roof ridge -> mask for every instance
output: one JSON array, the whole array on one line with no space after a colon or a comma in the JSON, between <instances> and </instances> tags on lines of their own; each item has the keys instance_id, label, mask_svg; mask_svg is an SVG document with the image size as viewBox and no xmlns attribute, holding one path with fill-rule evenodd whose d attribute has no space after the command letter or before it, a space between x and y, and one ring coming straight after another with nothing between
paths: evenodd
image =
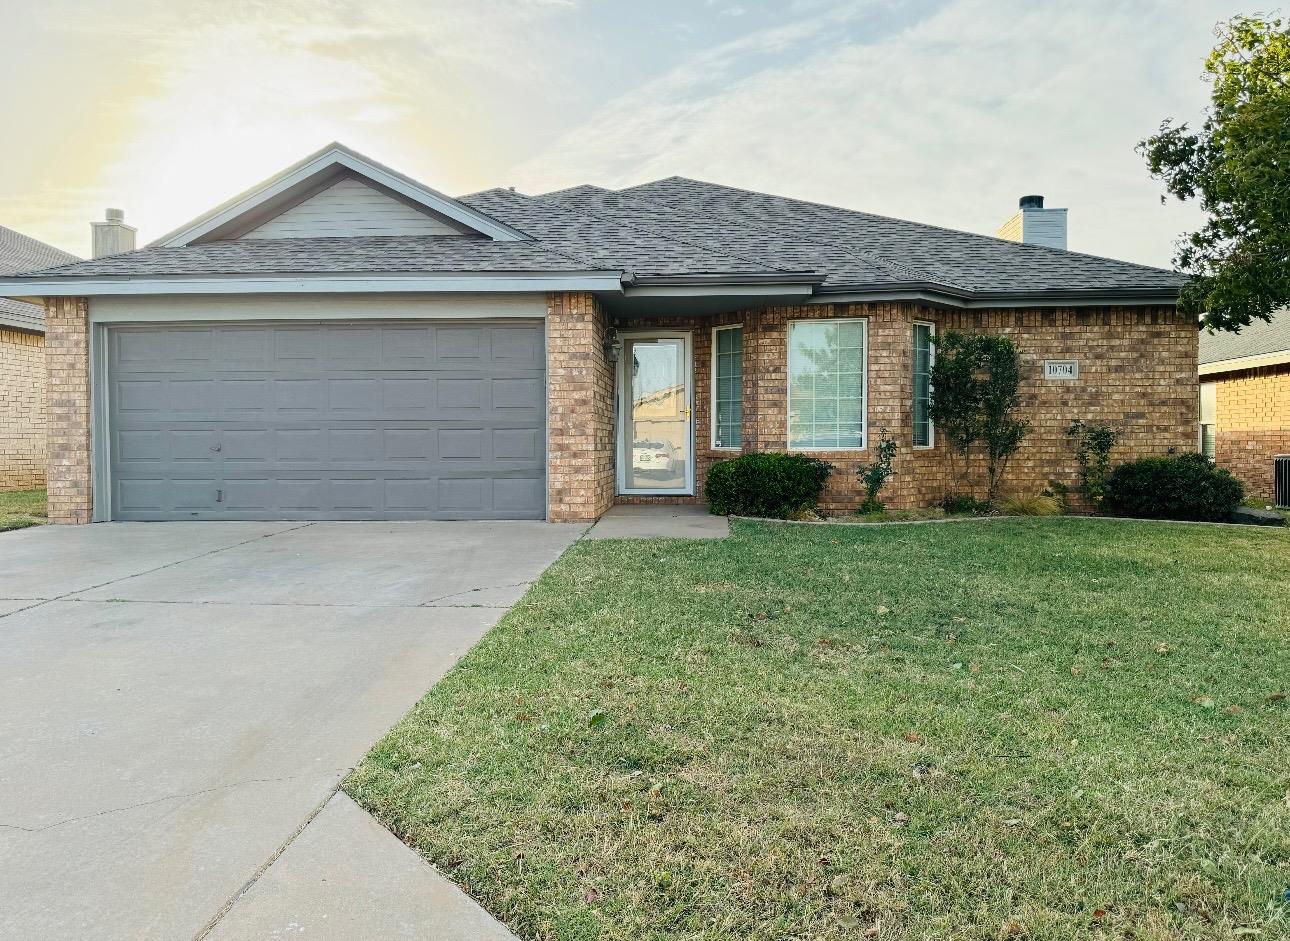
<instances>
[{"instance_id":1,"label":"roof ridge","mask_svg":"<svg viewBox=\"0 0 1290 941\"><path fill-rule=\"evenodd\" d=\"M794 270L769 263L763 259L747 256L722 248L715 248L698 241L692 241L664 233L636 222L626 223L578 208L577 211L596 219L623 228L634 228L674 243L700 249L705 251L761 266L769 271L788 273ZM621 195L621 191L606 190L607 192ZM665 208L675 211L675 207L667 206ZM536 197L543 200L549 197ZM566 208L562 202L562 208Z\"/></svg>"},{"instance_id":2,"label":"roof ridge","mask_svg":"<svg viewBox=\"0 0 1290 941\"><path fill-rule=\"evenodd\" d=\"M755 196L783 199L816 209L830 210L901 225L921 227L951 234L983 239L1026 250L1035 250L1066 256L1079 256L1153 272L1178 274L1171 270L1110 257L1031 243L1017 242L991 235L929 223L895 217L772 193L767 193L740 187L674 175L623 189L625 191L671 180L678 180Z\"/></svg>"}]
</instances>

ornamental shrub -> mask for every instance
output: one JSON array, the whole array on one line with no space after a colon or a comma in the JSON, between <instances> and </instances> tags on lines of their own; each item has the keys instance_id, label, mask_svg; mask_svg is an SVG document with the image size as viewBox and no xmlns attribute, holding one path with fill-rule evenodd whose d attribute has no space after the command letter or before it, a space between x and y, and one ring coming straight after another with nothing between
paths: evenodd
<instances>
[{"instance_id":1,"label":"ornamental shrub","mask_svg":"<svg viewBox=\"0 0 1290 941\"><path fill-rule=\"evenodd\" d=\"M715 514L787 519L815 510L824 486L833 468L829 462L797 454L775 453L750 453L712 465L707 474L705 491L711 512Z\"/></svg>"},{"instance_id":2,"label":"ornamental shrub","mask_svg":"<svg viewBox=\"0 0 1290 941\"><path fill-rule=\"evenodd\" d=\"M1117 515L1144 518L1198 521L1226 521L1243 500L1244 492L1242 484L1226 470L1214 467L1203 454L1190 453L1176 456L1146 458L1119 465L1107 480L1106 503Z\"/></svg>"},{"instance_id":3,"label":"ornamental shrub","mask_svg":"<svg viewBox=\"0 0 1290 941\"><path fill-rule=\"evenodd\" d=\"M860 514L882 513L885 505L878 499L881 490L889 478L894 476L893 461L898 446L896 441L884 430L876 450L877 460L870 464L861 465L856 472L866 489L866 496L859 509Z\"/></svg>"}]
</instances>

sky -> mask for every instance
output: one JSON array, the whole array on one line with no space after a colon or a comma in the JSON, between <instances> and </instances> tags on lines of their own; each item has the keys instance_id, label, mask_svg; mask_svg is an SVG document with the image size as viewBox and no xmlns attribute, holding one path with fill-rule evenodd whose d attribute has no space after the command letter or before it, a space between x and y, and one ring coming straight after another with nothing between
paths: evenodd
<instances>
[{"instance_id":1,"label":"sky","mask_svg":"<svg viewBox=\"0 0 1290 941\"><path fill-rule=\"evenodd\" d=\"M1207 0L503 0L0 0L6 43L0 62L0 122L8 139L0 151L0 223L80 255L89 254L89 222L110 206L123 209L144 244L336 139L451 196L504 185L532 194L585 182L615 188L675 174L992 235L1026 193L1043 194L1049 206L1068 208L1070 249L1168 267L1175 240L1201 220L1198 208L1162 202L1135 146L1167 116L1197 122L1209 97L1200 70L1216 24L1242 8Z\"/></svg>"}]
</instances>

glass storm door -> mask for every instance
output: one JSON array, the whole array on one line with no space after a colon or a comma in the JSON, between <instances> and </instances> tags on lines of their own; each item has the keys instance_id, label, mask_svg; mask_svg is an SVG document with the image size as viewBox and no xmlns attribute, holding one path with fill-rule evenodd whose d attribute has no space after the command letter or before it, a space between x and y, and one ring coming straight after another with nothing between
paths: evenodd
<instances>
[{"instance_id":1,"label":"glass storm door","mask_svg":"<svg viewBox=\"0 0 1290 941\"><path fill-rule=\"evenodd\" d=\"M619 379L620 405L619 490L624 493L639 494L691 493L693 488L693 439L691 413L690 336L685 334L652 334L623 337Z\"/></svg>"}]
</instances>

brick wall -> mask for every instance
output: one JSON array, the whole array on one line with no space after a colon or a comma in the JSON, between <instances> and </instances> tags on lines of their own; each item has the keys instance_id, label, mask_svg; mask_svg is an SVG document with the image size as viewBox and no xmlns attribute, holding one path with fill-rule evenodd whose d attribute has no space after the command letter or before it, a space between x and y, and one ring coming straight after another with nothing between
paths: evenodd
<instances>
[{"instance_id":1,"label":"brick wall","mask_svg":"<svg viewBox=\"0 0 1290 941\"><path fill-rule=\"evenodd\" d=\"M1197 329L1193 321L1166 307L947 311L907 302L760 308L712 317L615 318L617 329L693 329L697 495L693 497L619 497L617 502L691 502L702 499L702 483L710 464L731 454L710 448L710 330L713 325L739 323L744 325L744 450L784 450L787 432L787 323L797 319L864 317L868 320L869 451L817 452L836 466L824 498L825 509L836 513L855 509L863 495L855 470L873 459L872 449L884 429L901 443L895 463L897 475L883 492L883 500L892 507L928 506L956 487L948 468L945 442L937 437L934 449L912 449L912 330L914 321L933 322L938 331L990 332L1009 336L1017 344L1022 363L1021 416L1032 422L1033 429L1009 467L1003 489L1038 493L1054 478L1074 488L1079 480L1066 429L1074 418L1113 425L1122 434L1112 460L1195 449L1197 432ZM1076 359L1080 376L1074 381L1043 380L1044 359ZM978 458L977 493L984 493L984 467Z\"/></svg>"},{"instance_id":2,"label":"brick wall","mask_svg":"<svg viewBox=\"0 0 1290 941\"><path fill-rule=\"evenodd\" d=\"M1248 495L1269 501L1273 499L1273 458L1280 454L1290 454L1290 365L1278 365L1224 374L1216 379L1216 435L1215 460L1218 465L1227 468L1245 484Z\"/></svg>"},{"instance_id":3,"label":"brick wall","mask_svg":"<svg viewBox=\"0 0 1290 941\"><path fill-rule=\"evenodd\" d=\"M46 479L46 368L43 336L0 327L0 490L34 489L44 487Z\"/></svg>"},{"instance_id":4,"label":"brick wall","mask_svg":"<svg viewBox=\"0 0 1290 941\"><path fill-rule=\"evenodd\" d=\"M604 349L608 334L608 319L593 295L584 293L550 294L547 313L548 409L548 518L552 521L589 521L598 518L613 502L615 485L613 458L614 449L613 430L614 385L613 370Z\"/></svg>"},{"instance_id":5,"label":"brick wall","mask_svg":"<svg viewBox=\"0 0 1290 941\"><path fill-rule=\"evenodd\" d=\"M47 298L46 303L46 359L48 382L48 464L47 475L49 518L54 523L86 523L90 521L92 509L90 437L90 414L88 303L85 298Z\"/></svg>"}]
</instances>

